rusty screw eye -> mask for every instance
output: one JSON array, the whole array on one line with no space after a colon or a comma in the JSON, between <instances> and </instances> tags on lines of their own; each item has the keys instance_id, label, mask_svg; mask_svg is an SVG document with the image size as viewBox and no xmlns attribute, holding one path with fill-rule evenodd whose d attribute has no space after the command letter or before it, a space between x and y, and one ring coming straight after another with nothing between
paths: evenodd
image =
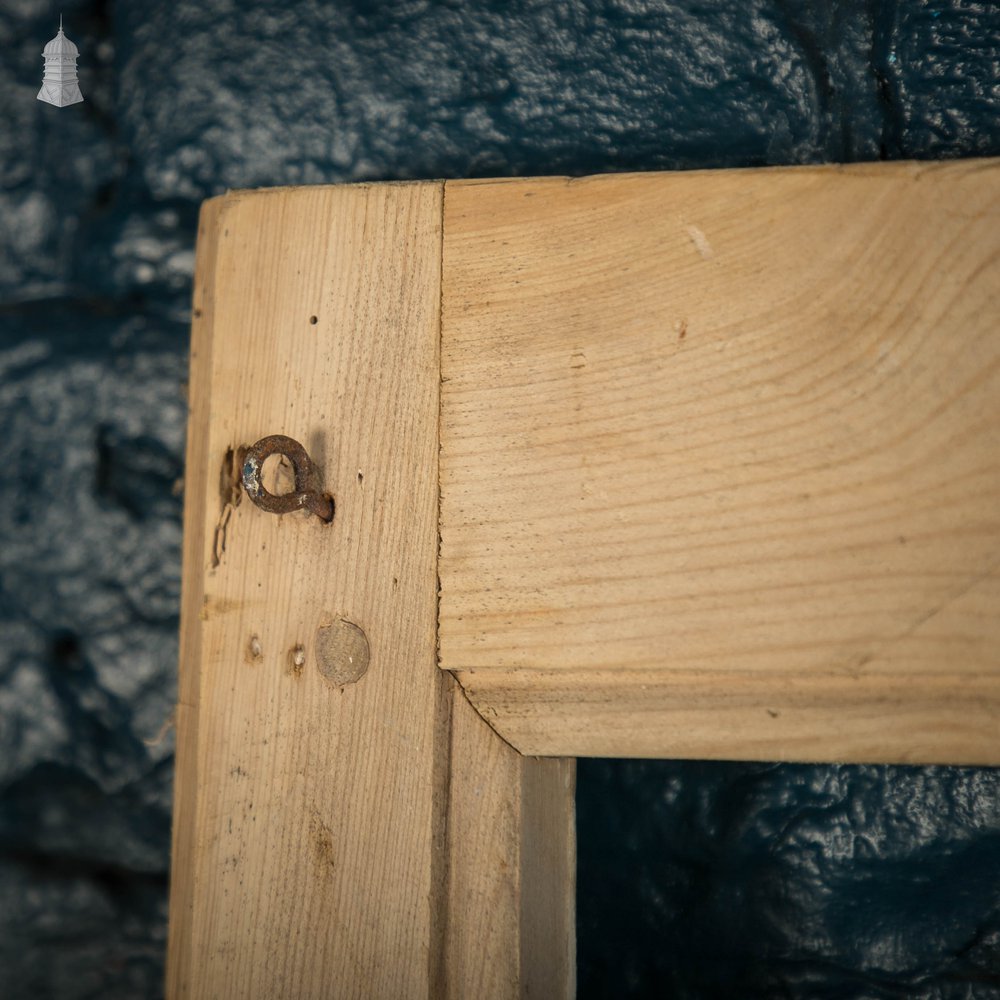
<instances>
[{"instance_id":1,"label":"rusty screw eye","mask_svg":"<svg viewBox=\"0 0 1000 1000\"><path fill-rule=\"evenodd\" d=\"M328 523L334 518L334 502L332 497L322 492L317 471L312 461L300 443L286 435L271 435L258 441L246 451L242 472L242 482L247 495L255 505L265 511L278 514L284 514L303 509L310 511ZM262 472L264 461L273 455L282 455L290 461L294 472L294 490L286 494L276 495L267 490L262 483Z\"/></svg>"}]
</instances>

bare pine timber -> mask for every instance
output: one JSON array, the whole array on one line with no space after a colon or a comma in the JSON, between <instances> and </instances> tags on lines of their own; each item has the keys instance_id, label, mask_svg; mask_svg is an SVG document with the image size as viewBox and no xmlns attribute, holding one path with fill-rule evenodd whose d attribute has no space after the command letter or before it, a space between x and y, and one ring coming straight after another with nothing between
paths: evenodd
<instances>
[{"instance_id":1,"label":"bare pine timber","mask_svg":"<svg viewBox=\"0 0 1000 1000\"><path fill-rule=\"evenodd\" d=\"M194 302L168 997L565 997L573 994L573 763L522 754L1000 763L1000 335L1000 172L996 160L588 178L311 188L231 194L202 208ZM332 525L303 514L275 517L253 507L236 486L241 447L274 432L303 442L338 501ZM322 674L317 629L348 621L365 632L371 663L358 681L336 687Z\"/></svg>"},{"instance_id":2,"label":"bare pine timber","mask_svg":"<svg viewBox=\"0 0 1000 1000\"><path fill-rule=\"evenodd\" d=\"M533 754L1000 764L1000 162L975 161L447 183L443 250L440 665L455 672L476 708L521 752Z\"/></svg>"},{"instance_id":3,"label":"bare pine timber","mask_svg":"<svg viewBox=\"0 0 1000 1000\"><path fill-rule=\"evenodd\" d=\"M167 984L169 997L190 995L193 920L195 904L193 866L197 837L194 811L198 777L197 761L199 740L198 709L201 674L201 629L198 617L204 600L205 566L205 529L209 516L206 510L207 493L204 478L207 469L211 379L211 352L215 294L215 269L218 247L218 218L224 199L216 198L204 202L200 211L197 244L197 265L194 279L189 370L186 466L187 474L184 507L182 571L183 584L179 657L178 697L175 713L176 739Z\"/></svg>"},{"instance_id":4,"label":"bare pine timber","mask_svg":"<svg viewBox=\"0 0 1000 1000\"><path fill-rule=\"evenodd\" d=\"M498 738L469 705L459 686L436 666L441 183L308 188L236 193L208 202L202 212L194 306L175 821L167 995L171 997L569 997L573 991L573 763L523 758ZM241 448L273 432L288 434L306 445L338 507L329 526L305 513L276 516L255 508L237 486ZM371 661L358 681L335 687L321 672L317 629L347 621L364 631Z\"/></svg>"}]
</instances>

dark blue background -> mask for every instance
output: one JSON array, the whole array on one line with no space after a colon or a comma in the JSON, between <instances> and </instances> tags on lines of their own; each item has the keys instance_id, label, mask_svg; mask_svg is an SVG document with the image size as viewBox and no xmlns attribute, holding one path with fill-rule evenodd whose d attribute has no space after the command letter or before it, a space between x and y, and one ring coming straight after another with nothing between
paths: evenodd
<instances>
[{"instance_id":1,"label":"dark blue background","mask_svg":"<svg viewBox=\"0 0 1000 1000\"><path fill-rule=\"evenodd\" d=\"M270 2L246 0L132 2L0 0L0 779L0 997L154 997L160 993L165 934L173 736L160 733L175 695L186 352L196 216L200 200L231 187L376 179L567 173L1000 154L1000 7L987 2L581 0L577 2ZM578 772L580 996L943 998L1000 997L1000 777L993 770L582 761ZM84 104L60 110L36 101L43 44L54 34L60 9L79 51Z\"/></svg>"}]
</instances>

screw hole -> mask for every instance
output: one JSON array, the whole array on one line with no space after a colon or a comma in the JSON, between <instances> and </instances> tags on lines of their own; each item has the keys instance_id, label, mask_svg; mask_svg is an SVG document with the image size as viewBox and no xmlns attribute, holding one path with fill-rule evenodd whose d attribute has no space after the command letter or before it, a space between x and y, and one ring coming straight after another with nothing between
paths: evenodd
<instances>
[{"instance_id":1,"label":"screw hole","mask_svg":"<svg viewBox=\"0 0 1000 1000\"><path fill-rule=\"evenodd\" d=\"M335 511L335 500L332 494L325 492L322 495L325 500L329 503L329 515L328 517L318 514L322 522L328 524L333 522Z\"/></svg>"},{"instance_id":2,"label":"screw hole","mask_svg":"<svg viewBox=\"0 0 1000 1000\"><path fill-rule=\"evenodd\" d=\"M318 322L318 318L316 315L312 315L311 317L310 315L309 321L311 325L316 325Z\"/></svg>"}]
</instances>

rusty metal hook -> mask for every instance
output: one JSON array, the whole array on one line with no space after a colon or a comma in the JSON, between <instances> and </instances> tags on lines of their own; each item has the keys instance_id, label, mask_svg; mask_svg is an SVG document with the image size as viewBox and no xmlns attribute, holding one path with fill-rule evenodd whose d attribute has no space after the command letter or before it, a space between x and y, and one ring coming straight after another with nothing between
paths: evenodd
<instances>
[{"instance_id":1,"label":"rusty metal hook","mask_svg":"<svg viewBox=\"0 0 1000 1000\"><path fill-rule=\"evenodd\" d=\"M304 509L313 513L328 523L334 518L334 498L321 490L318 473L312 461L302 445L286 435L271 435L259 440L246 451L242 471L242 484L248 496L255 505L267 512L282 514ZM294 473L294 490L286 494L274 495L264 487L261 476L265 460L275 454L283 455L291 462Z\"/></svg>"}]
</instances>

